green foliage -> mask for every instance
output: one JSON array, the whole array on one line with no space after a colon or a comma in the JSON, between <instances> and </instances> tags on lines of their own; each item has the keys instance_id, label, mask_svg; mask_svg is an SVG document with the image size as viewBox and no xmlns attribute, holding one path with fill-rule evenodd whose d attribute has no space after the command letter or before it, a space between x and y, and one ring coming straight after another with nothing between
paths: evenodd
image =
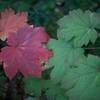
<instances>
[{"instance_id":1,"label":"green foliage","mask_svg":"<svg viewBox=\"0 0 100 100\"><path fill-rule=\"evenodd\" d=\"M20 1L19 2L15 2L12 6L13 9L15 9L15 11L20 12L24 11L28 11L30 7L30 5L24 2Z\"/></svg>"},{"instance_id":2,"label":"green foliage","mask_svg":"<svg viewBox=\"0 0 100 100\"><path fill-rule=\"evenodd\" d=\"M94 46L93 45L89 43L92 42L95 46L94 42L97 41L95 42L99 41L96 39L99 37L100 21L100 14L91 12L89 10L84 12L81 10L74 10L69 13L69 14L58 21L59 26L60 26L57 33L58 39L59 40L51 39L48 44L48 48L52 50L53 52L53 56L49 61L49 65L50 69L52 66L53 68L50 75L51 76L51 80L57 84L58 83L60 83L60 87L65 89L66 91L66 95L68 98L68 100L99 100L100 98L100 94L99 96L100 90L100 58L97 56L91 55L86 52L85 51L84 49L89 47L82 46L85 45L89 45L87 44Z\"/></svg>"},{"instance_id":3,"label":"green foliage","mask_svg":"<svg viewBox=\"0 0 100 100\"><path fill-rule=\"evenodd\" d=\"M53 56L49 61L49 67L54 67L52 72L51 73L51 77L53 80L53 81L57 82L61 81L65 74L66 72L67 74L68 69L72 67L76 67L74 66L81 61L83 58L84 60L84 53L83 49L74 47L72 44L73 43L66 43L65 41L61 40L57 40L51 39L48 44L48 48L52 50L54 54Z\"/></svg>"},{"instance_id":4,"label":"green foliage","mask_svg":"<svg viewBox=\"0 0 100 100\"><path fill-rule=\"evenodd\" d=\"M1 1L0 2L0 11L4 11L5 9L9 7L14 9L15 11L20 12L25 11L29 11L29 7L30 9L32 2L33 4L33 0L16 0L18 1L12 0L3 0Z\"/></svg>"},{"instance_id":5,"label":"green foliage","mask_svg":"<svg viewBox=\"0 0 100 100\"><path fill-rule=\"evenodd\" d=\"M43 83L41 79L34 78L34 79L31 77L25 80L25 89L27 93L31 94L35 93L34 94L38 96L39 95L41 95L41 89L43 88L42 84L43 86L42 82Z\"/></svg>"},{"instance_id":6,"label":"green foliage","mask_svg":"<svg viewBox=\"0 0 100 100\"><path fill-rule=\"evenodd\" d=\"M4 11L6 8L8 4L8 3L4 1L5 2L0 2L0 11Z\"/></svg>"},{"instance_id":7,"label":"green foliage","mask_svg":"<svg viewBox=\"0 0 100 100\"><path fill-rule=\"evenodd\" d=\"M38 99L42 96L40 95L45 95L45 97L49 100L58 100L59 97L60 99L61 100L67 100L65 96L65 91L61 88L60 88L58 84L54 84L51 80L37 79L38 78L27 77L29 78L25 79L24 80L25 86L24 84L26 93L30 94L34 96L38 97Z\"/></svg>"},{"instance_id":8,"label":"green foliage","mask_svg":"<svg viewBox=\"0 0 100 100\"><path fill-rule=\"evenodd\" d=\"M100 94L99 96L100 90L100 58L96 56L90 55L88 55L87 59L82 63L77 66L76 68L70 69L70 71L68 71L64 78L63 83L63 87L67 89L71 88L73 89L71 89L66 93L69 97L69 100L99 100L100 98Z\"/></svg>"},{"instance_id":9,"label":"green foliage","mask_svg":"<svg viewBox=\"0 0 100 100\"><path fill-rule=\"evenodd\" d=\"M48 33L51 37L56 37L56 32L57 26L56 22L59 18L63 16L63 12L62 12L57 8L56 3L57 3L56 0L41 0L37 3L33 5L35 6L32 6L29 12L29 23L31 24L35 24L37 26L41 26L39 25L45 26L46 29Z\"/></svg>"},{"instance_id":10,"label":"green foliage","mask_svg":"<svg viewBox=\"0 0 100 100\"><path fill-rule=\"evenodd\" d=\"M97 37L97 33L96 29L98 29L98 28L100 29L99 27L97 26L100 26L100 14L96 13L91 13L93 12L87 11L83 12L83 11L79 9L80 10L74 10L69 12L69 15L65 16L61 19L58 22L59 27L58 32L58 38L59 38L63 39L67 41L72 40L74 41L74 45L78 47L81 46L86 45L91 41L93 44L96 41Z\"/></svg>"}]
</instances>

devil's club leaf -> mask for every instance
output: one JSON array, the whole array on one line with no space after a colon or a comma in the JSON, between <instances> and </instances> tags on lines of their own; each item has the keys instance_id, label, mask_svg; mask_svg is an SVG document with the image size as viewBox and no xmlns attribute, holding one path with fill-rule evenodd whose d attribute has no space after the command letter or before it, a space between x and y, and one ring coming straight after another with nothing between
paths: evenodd
<instances>
[{"instance_id":1,"label":"devil's club leaf","mask_svg":"<svg viewBox=\"0 0 100 100\"><path fill-rule=\"evenodd\" d=\"M60 26L58 30L58 38L59 38L63 39L67 41L72 40L74 41L74 45L77 46L87 45L89 42L89 41L93 43L94 43L97 37L97 30L96 32L95 28L99 29L98 28L100 29L100 14L98 13L93 13L89 11L82 12L84 11L80 10L72 10L74 11L70 11L69 14L69 15L63 17L63 18L58 21L59 26Z\"/></svg>"},{"instance_id":2,"label":"devil's club leaf","mask_svg":"<svg viewBox=\"0 0 100 100\"><path fill-rule=\"evenodd\" d=\"M100 100L100 58L96 56L90 55L89 55L87 59L82 63L78 64L80 65L75 68L69 70L71 71L68 71L64 78L62 84L63 82L63 87L69 90L67 93L68 97L69 95L69 100Z\"/></svg>"},{"instance_id":3,"label":"devil's club leaf","mask_svg":"<svg viewBox=\"0 0 100 100\"><path fill-rule=\"evenodd\" d=\"M5 40L12 32L16 32L18 28L20 28L27 25L27 13L22 13L24 12L15 14L15 12L14 11L10 9L7 9L3 12L1 12L0 19L0 39Z\"/></svg>"},{"instance_id":4,"label":"devil's club leaf","mask_svg":"<svg viewBox=\"0 0 100 100\"><path fill-rule=\"evenodd\" d=\"M20 29L16 32L18 33L13 34L9 37L7 42L8 46L3 48L2 47L1 54L1 58L3 62L4 66L4 68L6 75L10 78L8 79L12 79L15 76L18 71L20 71L25 77L29 75L40 77L41 75L42 68L41 66L43 61L46 62L48 61L49 56L51 56L51 52L45 48L43 47L43 43L46 43L48 40L48 36L42 27L33 28L29 27L25 27Z\"/></svg>"},{"instance_id":5,"label":"devil's club leaf","mask_svg":"<svg viewBox=\"0 0 100 100\"><path fill-rule=\"evenodd\" d=\"M77 63L79 63L81 60L82 59L84 58L84 53L83 49L79 48L74 48L70 42L69 44L62 40L55 40L51 39L48 44L48 46L52 51L53 49L53 53L54 53L52 58L50 58L49 63L49 67L54 67L51 73L51 78L56 82L57 82L61 81L65 74L66 72L67 74L68 69Z\"/></svg>"}]
</instances>

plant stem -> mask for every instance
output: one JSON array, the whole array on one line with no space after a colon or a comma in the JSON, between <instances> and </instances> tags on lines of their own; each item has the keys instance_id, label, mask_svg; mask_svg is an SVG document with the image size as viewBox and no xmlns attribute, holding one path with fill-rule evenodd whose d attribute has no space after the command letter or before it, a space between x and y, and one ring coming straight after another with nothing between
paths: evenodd
<instances>
[{"instance_id":1,"label":"plant stem","mask_svg":"<svg viewBox=\"0 0 100 100\"><path fill-rule=\"evenodd\" d=\"M88 48L83 48L86 50L100 50L100 47L86 47Z\"/></svg>"}]
</instances>

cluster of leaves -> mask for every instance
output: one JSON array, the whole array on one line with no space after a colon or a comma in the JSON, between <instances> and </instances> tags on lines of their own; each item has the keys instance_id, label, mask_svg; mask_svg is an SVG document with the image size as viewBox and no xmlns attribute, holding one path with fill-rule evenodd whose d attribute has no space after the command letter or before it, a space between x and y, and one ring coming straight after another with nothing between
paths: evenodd
<instances>
[{"instance_id":1,"label":"cluster of leaves","mask_svg":"<svg viewBox=\"0 0 100 100\"><path fill-rule=\"evenodd\" d=\"M46 32L44 28L42 27L34 27L33 25L29 25L27 22L27 13L23 12L19 13L15 13L12 9L6 9L5 11L0 13L0 32L1 46L2 44L0 51L1 49L0 56L0 62L1 66L0 67L3 67L5 73L7 77L11 80L20 72L26 77L30 76L30 75L34 77L39 77L40 79L42 72L42 64L46 64L48 63L48 59L51 55L52 57L52 52L47 49L46 46L47 43L49 39L49 37ZM0 72L1 74L0 80L2 81L1 86L2 87L3 80L2 79L4 79L4 80L4 84L5 84L6 79L3 78L6 78L2 74L2 72ZM0 93L5 88L0 88Z\"/></svg>"},{"instance_id":2,"label":"cluster of leaves","mask_svg":"<svg viewBox=\"0 0 100 100\"><path fill-rule=\"evenodd\" d=\"M92 12L88 10L89 11L83 11L79 9L78 10L74 10L69 12L69 15L67 15L60 19L58 22L59 27L57 31L57 39L50 39L47 46L48 46L49 50L50 48L53 52L53 57L50 58L49 63L49 68L52 68L50 75L50 80L46 80L42 79L42 80L37 79L33 79L29 77L28 79L24 80L25 84L25 89L27 93L32 95L34 99L35 98L41 98L41 95L44 94L47 99L48 100L58 100L58 96L60 100L99 100L100 98L99 91L100 93L100 60L99 56L90 54L84 49L88 49L88 46L91 50L90 45L94 46L97 41L98 41L100 34L99 36L100 28L100 14L98 13ZM38 94L39 97L35 96ZM48 91L50 91L49 93L48 95ZM60 93L60 97L59 94L59 92ZM49 94L49 99L48 97ZM34 83L34 87L33 85Z\"/></svg>"},{"instance_id":3,"label":"cluster of leaves","mask_svg":"<svg viewBox=\"0 0 100 100\"><path fill-rule=\"evenodd\" d=\"M29 77L26 79L24 79L25 87L25 89L26 93L30 94L33 98L36 98L36 100L40 99L38 98L43 98L44 96L44 100L46 99L49 100L58 100L58 99L62 100L66 100L65 93L65 92L60 86L59 88L59 84L54 84L53 81L50 80L40 79Z\"/></svg>"},{"instance_id":4,"label":"cluster of leaves","mask_svg":"<svg viewBox=\"0 0 100 100\"><path fill-rule=\"evenodd\" d=\"M54 0L16 0L0 0L0 11L5 11L0 14L0 38L3 44L7 45L1 49L0 59L3 63L3 67L6 74L10 80L15 77L18 72L21 72L26 78L22 79L24 83L25 92L25 96L28 95L28 97L24 100L37 100L41 99L46 100L99 100L100 98L99 91L100 93L100 58L96 55L100 55L100 49L95 50L93 46L100 47L100 14L95 12L87 11L83 11L79 9L77 10L70 11L69 14L65 16L58 21L58 25L59 27L57 31L57 37L56 32L57 26L56 21L66 13L68 13L68 11L79 7L85 10L89 8L92 10L100 5L98 5L99 0ZM0 97L5 96L4 92L8 92L6 90L7 86L4 84L7 84L7 79L0 70ZM51 39L48 41L49 38L43 27L37 27L31 26L34 22L36 26L43 25L45 26L48 32L52 37L56 37L58 39ZM22 12L22 13L16 13L10 9L6 10L4 9L9 7L13 8L16 12ZM48 63L48 59L52 54L49 50L50 49L52 50L53 54ZM29 17L27 13L24 13L22 11L28 11ZM46 48L47 41L48 42L48 49ZM99 8L95 10L99 13ZM42 77L43 78L32 78L35 77ZM43 71L44 76L41 76ZM46 71L49 75L47 77ZM27 24L30 23L31 25ZM27 77L32 76L34 77ZM88 50L91 49L93 50ZM88 53L93 53L91 54Z\"/></svg>"},{"instance_id":5,"label":"cluster of leaves","mask_svg":"<svg viewBox=\"0 0 100 100\"><path fill-rule=\"evenodd\" d=\"M84 10L89 9L93 10L96 9L96 11L100 11L100 9L98 9L98 8L100 1L98 0L93 1L95 0L16 0L18 1L14 0L1 0L0 3L0 11L4 10L5 8L10 7L14 9L14 10L19 12L20 11L26 11L30 14L29 15L28 19L29 23L41 26L45 26L45 27L47 31L50 36L56 38L56 34L57 26L56 21L60 18L65 14L69 12L69 10L75 9L77 8L86 9ZM53 27L54 26L56 27Z\"/></svg>"},{"instance_id":6,"label":"cluster of leaves","mask_svg":"<svg viewBox=\"0 0 100 100\"><path fill-rule=\"evenodd\" d=\"M44 47L48 40L49 38L45 31L43 27L34 27L27 24L27 13L19 13L15 14L15 12L10 9L8 9L3 12L2 11L0 18L1 16L0 23L0 39L3 41L7 40L6 41L6 43L7 45L1 49L0 56L0 61L3 62L3 67L6 74L9 78L10 79L12 79L16 74L16 73L20 71L24 76L28 76L30 75L34 76L41 77L42 67L42 62L47 62L49 57L50 57L52 53Z\"/></svg>"},{"instance_id":7,"label":"cluster of leaves","mask_svg":"<svg viewBox=\"0 0 100 100\"><path fill-rule=\"evenodd\" d=\"M83 12L82 10L78 9L79 10L74 10L69 12L69 15L67 15L62 18L58 21L59 29L58 27L57 35L58 39L57 40L53 39L50 40L48 44L48 47L52 50L54 54L52 58L50 59L49 63L49 67L53 67L53 69L51 73L51 80L52 80L56 83L60 83L62 88L66 89L66 96L68 96L68 100L99 100L100 98L99 91L100 93L100 60L99 56L97 56L90 54L87 53L83 50L88 47L85 47L91 42L93 45L97 39L100 35L99 33L100 31L100 14L95 12L87 11Z\"/></svg>"}]
</instances>

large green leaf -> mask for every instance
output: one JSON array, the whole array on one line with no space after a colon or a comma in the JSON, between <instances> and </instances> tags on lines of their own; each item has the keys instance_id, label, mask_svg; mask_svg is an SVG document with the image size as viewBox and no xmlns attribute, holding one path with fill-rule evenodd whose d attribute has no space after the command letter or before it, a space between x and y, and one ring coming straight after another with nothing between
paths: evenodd
<instances>
[{"instance_id":1,"label":"large green leaf","mask_svg":"<svg viewBox=\"0 0 100 100\"><path fill-rule=\"evenodd\" d=\"M87 60L82 63L78 64L80 65L75 68L71 69L70 69L64 77L62 83L62 87L68 89L66 90L70 90L66 93L69 97L69 100L100 100L100 58L96 56L90 55L88 55Z\"/></svg>"},{"instance_id":2,"label":"large green leaf","mask_svg":"<svg viewBox=\"0 0 100 100\"><path fill-rule=\"evenodd\" d=\"M52 50L54 55L52 56L54 57L50 58L49 63L49 67L54 67L51 73L51 77L53 81L58 82L60 82L64 76L65 74L66 72L67 74L68 69L72 67L73 65L75 68L75 64L80 63L80 62L84 57L84 53L83 49L74 47L71 43L66 43L65 41L61 40L57 40L51 39L48 44L48 47Z\"/></svg>"},{"instance_id":3,"label":"large green leaf","mask_svg":"<svg viewBox=\"0 0 100 100\"><path fill-rule=\"evenodd\" d=\"M74 45L77 46L81 46L86 45L90 42L94 43L97 38L97 33L96 29L100 29L100 14L98 13L94 13L90 11L87 11L83 12L82 10L78 9L79 10L74 10L69 12L69 15L65 16L58 21L59 28L57 34L59 39L63 39L67 41L72 40L74 41Z\"/></svg>"}]
</instances>

